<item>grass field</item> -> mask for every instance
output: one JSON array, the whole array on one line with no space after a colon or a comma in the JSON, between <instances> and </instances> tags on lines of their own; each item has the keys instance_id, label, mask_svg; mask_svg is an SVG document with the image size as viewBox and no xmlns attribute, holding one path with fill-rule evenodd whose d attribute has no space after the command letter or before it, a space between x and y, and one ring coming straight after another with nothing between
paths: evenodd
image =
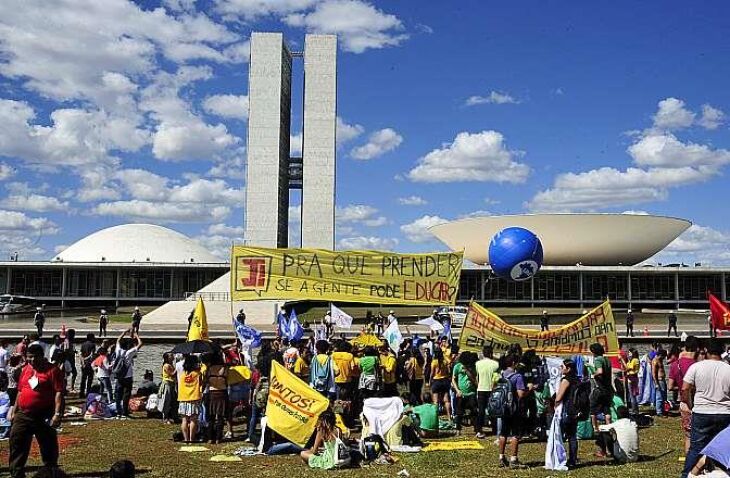
<instances>
[{"instance_id":1,"label":"grass field","mask_svg":"<svg viewBox=\"0 0 730 478\"><path fill-rule=\"evenodd\" d=\"M566 473L543 470L545 443L527 443L521 446L520 458L530 469L517 471L497 468L497 448L492 439L482 440L483 450L426 452L414 454L398 454L398 462L391 465L373 465L365 468L324 472L310 469L293 456L263 457L247 457L238 462L209 462L213 454L228 453L245 444L239 441L217 445L206 445L211 451L196 453L179 452L180 444L172 442L170 438L177 426L161 424L159 420L139 418L129 421L114 421L92 422L82 428L65 424L59 438L62 452L60 462L63 469L73 477L104 476L113 462L125 458L133 461L144 477L222 478L248 476L259 478L332 476L360 478L386 477L395 478L401 470L406 469L411 477L554 477L558 476L596 478L665 477L678 476L682 468L678 460L682 446L682 435L678 418L659 419L655 426L640 431L642 461L628 465L612 465L592 456L594 449L591 441L579 442L581 467ZM8 441L0 442L0 476L7 476ZM33 468L40 464L35 443L29 464ZM466 432L464 436L450 440L473 440L471 433ZM237 425L236 432L240 435L243 426Z\"/></svg>"}]
</instances>

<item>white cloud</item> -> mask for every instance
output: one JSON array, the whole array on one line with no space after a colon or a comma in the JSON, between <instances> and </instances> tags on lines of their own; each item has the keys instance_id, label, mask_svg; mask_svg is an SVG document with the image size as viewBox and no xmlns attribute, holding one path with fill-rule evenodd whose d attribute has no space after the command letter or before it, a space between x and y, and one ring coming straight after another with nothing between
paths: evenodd
<instances>
[{"instance_id":1,"label":"white cloud","mask_svg":"<svg viewBox=\"0 0 730 478\"><path fill-rule=\"evenodd\" d=\"M55 254L59 254L69 247L69 245L67 244L59 244L54 247L54 252Z\"/></svg>"},{"instance_id":2,"label":"white cloud","mask_svg":"<svg viewBox=\"0 0 730 478\"><path fill-rule=\"evenodd\" d=\"M521 102L509 94L492 90L487 96L481 96L477 95L471 96L465 101L465 106L473 106L483 104L518 104Z\"/></svg>"},{"instance_id":3,"label":"white cloud","mask_svg":"<svg viewBox=\"0 0 730 478\"><path fill-rule=\"evenodd\" d=\"M654 127L664 130L673 130L686 128L692 125L695 117L694 113L685 108L685 102L679 99L670 97L662 100L658 104L658 110L653 118L654 122Z\"/></svg>"},{"instance_id":4,"label":"white cloud","mask_svg":"<svg viewBox=\"0 0 730 478\"><path fill-rule=\"evenodd\" d=\"M207 228L206 233L212 235L220 235L232 238L238 238L239 240L243 238L244 231L243 227L239 226L230 226L222 223L220 224L212 224Z\"/></svg>"},{"instance_id":5,"label":"white cloud","mask_svg":"<svg viewBox=\"0 0 730 478\"><path fill-rule=\"evenodd\" d=\"M398 244L398 240L395 238L387 238L371 236L357 236L344 238L338 241L338 249L353 250L384 250L389 251L394 249Z\"/></svg>"},{"instance_id":6,"label":"white cloud","mask_svg":"<svg viewBox=\"0 0 730 478\"><path fill-rule=\"evenodd\" d=\"M404 28L402 23L395 15L387 14L365 1L359 0L326 0L316 3L313 10L286 15L283 20L291 27L302 27L311 32L318 33L337 34L341 47L345 51L356 53L361 53L369 49L377 49L398 45L408 38L408 34L403 33Z\"/></svg>"},{"instance_id":7,"label":"white cloud","mask_svg":"<svg viewBox=\"0 0 730 478\"><path fill-rule=\"evenodd\" d=\"M0 207L10 210L38 212L45 212L69 210L69 203L65 201L60 201L55 197L36 194L13 194L1 200L0 201Z\"/></svg>"},{"instance_id":8,"label":"white cloud","mask_svg":"<svg viewBox=\"0 0 730 478\"><path fill-rule=\"evenodd\" d=\"M458 219L474 218L479 217L487 217L494 216L494 213L491 212L486 210L477 210L471 212L462 214L458 216Z\"/></svg>"},{"instance_id":9,"label":"white cloud","mask_svg":"<svg viewBox=\"0 0 730 478\"><path fill-rule=\"evenodd\" d=\"M720 110L715 108L708 104L704 104L702 107L702 117L696 122L701 126L707 129L712 130L716 129L723 124L726 116L724 112Z\"/></svg>"},{"instance_id":10,"label":"white cloud","mask_svg":"<svg viewBox=\"0 0 730 478\"><path fill-rule=\"evenodd\" d=\"M505 148L503 134L492 130L476 133L461 132L457 135L453 143L445 144L439 149L434 150L418 160L418 165L409 172L408 176L412 181L436 183L441 182L467 182L465 181L524 183L531 170L526 164L515 161L523 153Z\"/></svg>"},{"instance_id":11,"label":"white cloud","mask_svg":"<svg viewBox=\"0 0 730 478\"><path fill-rule=\"evenodd\" d=\"M428 202L420 196L413 195L411 196L398 198L398 202L402 205L413 206L420 206L428 204Z\"/></svg>"},{"instance_id":12,"label":"white cloud","mask_svg":"<svg viewBox=\"0 0 730 478\"><path fill-rule=\"evenodd\" d=\"M484 201L484 204L489 205L497 205L501 203L501 201L500 200L492 199L494 198L485 197L483 201Z\"/></svg>"},{"instance_id":13,"label":"white cloud","mask_svg":"<svg viewBox=\"0 0 730 478\"><path fill-rule=\"evenodd\" d=\"M0 210L0 251L12 253L18 252L21 259L37 256L45 252L43 248L38 245L46 236L58 234L59 230L58 226L48 219L43 217L31 217L22 212Z\"/></svg>"},{"instance_id":14,"label":"white cloud","mask_svg":"<svg viewBox=\"0 0 730 478\"><path fill-rule=\"evenodd\" d=\"M260 17L274 15L279 16L302 11L308 9L319 0L216 0L215 3L217 11L223 15L235 18L240 17L247 21L254 20Z\"/></svg>"},{"instance_id":15,"label":"white cloud","mask_svg":"<svg viewBox=\"0 0 730 478\"><path fill-rule=\"evenodd\" d=\"M650 133L628 148L628 152L637 165L653 167L677 167L688 166L716 168L730 162L730 151L722 149L713 150L707 146L693 143L683 143L670 133L658 134Z\"/></svg>"},{"instance_id":16,"label":"white cloud","mask_svg":"<svg viewBox=\"0 0 730 478\"><path fill-rule=\"evenodd\" d=\"M237 95L226 94L222 95L215 95L207 97L202 104L206 112L225 118L244 120L248 119L249 98L245 95Z\"/></svg>"},{"instance_id":17,"label":"white cloud","mask_svg":"<svg viewBox=\"0 0 730 478\"><path fill-rule=\"evenodd\" d=\"M14 175L16 171L13 167L5 163L1 162L0 163L0 181L3 181L8 179Z\"/></svg>"},{"instance_id":18,"label":"white cloud","mask_svg":"<svg viewBox=\"0 0 730 478\"><path fill-rule=\"evenodd\" d=\"M359 224L369 227L379 227L388 223L387 218L378 214L378 209L368 205L350 205L342 207L336 207L336 222L338 227L348 224L358 225Z\"/></svg>"},{"instance_id":19,"label":"white cloud","mask_svg":"<svg viewBox=\"0 0 730 478\"><path fill-rule=\"evenodd\" d=\"M223 223L209 225L201 234L193 238L197 241L213 254L221 258L226 259L230 258L231 244L239 244L243 242L243 228L238 226L230 226Z\"/></svg>"},{"instance_id":20,"label":"white cloud","mask_svg":"<svg viewBox=\"0 0 730 478\"><path fill-rule=\"evenodd\" d=\"M422 243L429 242L435 239L435 236L427 230L431 227L448 222L449 221L438 216L425 215L410 223L399 226L401 231L410 241L417 243Z\"/></svg>"},{"instance_id":21,"label":"white cloud","mask_svg":"<svg viewBox=\"0 0 730 478\"><path fill-rule=\"evenodd\" d=\"M358 124L349 124L345 122L342 118L338 116L336 122L336 137L337 145L340 146L356 138L364 132L364 128Z\"/></svg>"},{"instance_id":22,"label":"white cloud","mask_svg":"<svg viewBox=\"0 0 730 478\"><path fill-rule=\"evenodd\" d=\"M350 154L353 158L361 160L369 160L380 156L397 148L402 143L403 139L396 131L390 128L387 128L376 131L370 135L366 144L353 149Z\"/></svg>"},{"instance_id":23,"label":"white cloud","mask_svg":"<svg viewBox=\"0 0 730 478\"><path fill-rule=\"evenodd\" d=\"M695 262L700 262L704 265L711 264L730 264L730 231L720 231L713 228L694 224L658 254L651 258L648 262L682 262L691 264Z\"/></svg>"},{"instance_id":24,"label":"white cloud","mask_svg":"<svg viewBox=\"0 0 730 478\"><path fill-rule=\"evenodd\" d=\"M96 215L121 217L133 220L139 220L163 223L202 223L217 222L225 219L230 213L230 207L220 206L211 207L205 204L198 203L184 204L165 202L134 200L99 203L91 212Z\"/></svg>"}]
</instances>

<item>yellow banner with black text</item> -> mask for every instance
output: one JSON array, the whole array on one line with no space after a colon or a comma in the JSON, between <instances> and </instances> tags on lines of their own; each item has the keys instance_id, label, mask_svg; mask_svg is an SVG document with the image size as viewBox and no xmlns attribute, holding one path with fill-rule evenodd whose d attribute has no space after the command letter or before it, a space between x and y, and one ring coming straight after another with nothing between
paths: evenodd
<instances>
[{"instance_id":1,"label":"yellow banner with black text","mask_svg":"<svg viewBox=\"0 0 730 478\"><path fill-rule=\"evenodd\" d=\"M511 326L494 313L474 302L470 304L459 340L460 350L481 351L485 345L492 346L495 353L504 353L511 343L519 343L524 350L535 349L538 354L555 355L569 355L588 354L591 343L598 343L603 346L607 355L617 355L619 348L615 322L609 302L605 301L573 322L542 332L535 330Z\"/></svg>"},{"instance_id":2,"label":"yellow banner with black text","mask_svg":"<svg viewBox=\"0 0 730 478\"><path fill-rule=\"evenodd\" d=\"M333 251L317 249L277 249L233 246L231 261L231 298L237 301L273 299L417 305L453 305L456 299L464 252L453 252L422 254L406 254L372 251Z\"/></svg>"}]
</instances>

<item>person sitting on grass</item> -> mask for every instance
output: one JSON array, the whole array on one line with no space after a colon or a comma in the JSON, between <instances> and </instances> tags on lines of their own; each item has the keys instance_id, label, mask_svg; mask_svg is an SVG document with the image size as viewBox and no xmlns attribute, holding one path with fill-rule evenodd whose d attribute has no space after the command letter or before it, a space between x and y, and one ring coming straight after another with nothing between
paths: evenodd
<instances>
[{"instance_id":1,"label":"person sitting on grass","mask_svg":"<svg viewBox=\"0 0 730 478\"><path fill-rule=\"evenodd\" d=\"M629 419L629 412L627 407L623 406L619 406L616 411L617 421L604 425L600 425L601 438L605 443L606 448L612 452L615 461L620 464L635 462L639 459L639 440L637 424Z\"/></svg>"},{"instance_id":2,"label":"person sitting on grass","mask_svg":"<svg viewBox=\"0 0 730 478\"><path fill-rule=\"evenodd\" d=\"M438 438L439 432L438 405L434 405L432 395L428 392L424 392L422 399L422 404L410 408L407 410L418 418L417 423L417 432L421 438Z\"/></svg>"},{"instance_id":3,"label":"person sitting on grass","mask_svg":"<svg viewBox=\"0 0 730 478\"><path fill-rule=\"evenodd\" d=\"M310 468L316 468L328 470L336 467L337 453L336 435L337 431L336 424L336 416L332 410L328 409L319 416L316 427L316 436L313 444L311 448L301 451L300 456L304 462L308 464ZM322 450L320 454L320 447Z\"/></svg>"}]
</instances>

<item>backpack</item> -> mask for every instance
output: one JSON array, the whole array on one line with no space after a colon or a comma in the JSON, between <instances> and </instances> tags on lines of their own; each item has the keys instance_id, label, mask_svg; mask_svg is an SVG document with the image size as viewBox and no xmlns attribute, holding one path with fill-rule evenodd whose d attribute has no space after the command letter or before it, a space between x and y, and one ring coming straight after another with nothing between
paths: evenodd
<instances>
[{"instance_id":1,"label":"backpack","mask_svg":"<svg viewBox=\"0 0 730 478\"><path fill-rule=\"evenodd\" d=\"M381 455L385 453L389 453L390 451L387 445L381 436L376 434L372 434L366 437L365 437L360 440L360 448L359 450L361 454L366 461L374 461Z\"/></svg>"},{"instance_id":2,"label":"backpack","mask_svg":"<svg viewBox=\"0 0 730 478\"><path fill-rule=\"evenodd\" d=\"M125 378L129 368L129 365L126 359L126 351L115 351L114 358L111 369L112 374L118 379Z\"/></svg>"},{"instance_id":3,"label":"backpack","mask_svg":"<svg viewBox=\"0 0 730 478\"><path fill-rule=\"evenodd\" d=\"M583 381L572 385L568 395L568 399L566 404L564 407L565 415L574 419L577 421L583 421L589 418L590 414L590 403L591 385L590 381Z\"/></svg>"},{"instance_id":4,"label":"backpack","mask_svg":"<svg viewBox=\"0 0 730 478\"><path fill-rule=\"evenodd\" d=\"M513 373L508 376L500 378L495 385L489 398L487 408L490 417L499 418L509 417L515 413L517 408L514 387L510 379L516 373Z\"/></svg>"},{"instance_id":5,"label":"backpack","mask_svg":"<svg viewBox=\"0 0 730 478\"><path fill-rule=\"evenodd\" d=\"M256 391L254 397L254 404L257 408L262 410L265 409L267 404L269 391L269 383L267 379L262 378Z\"/></svg>"},{"instance_id":6,"label":"backpack","mask_svg":"<svg viewBox=\"0 0 730 478\"><path fill-rule=\"evenodd\" d=\"M315 356L312 361L312 387L319 392L324 393L328 391L328 387L330 383L331 367L332 359L328 357L326 362L323 366Z\"/></svg>"},{"instance_id":7,"label":"backpack","mask_svg":"<svg viewBox=\"0 0 730 478\"><path fill-rule=\"evenodd\" d=\"M338 430L335 435L335 468L345 468L351 465L351 455L349 447L340 439Z\"/></svg>"}]
</instances>

